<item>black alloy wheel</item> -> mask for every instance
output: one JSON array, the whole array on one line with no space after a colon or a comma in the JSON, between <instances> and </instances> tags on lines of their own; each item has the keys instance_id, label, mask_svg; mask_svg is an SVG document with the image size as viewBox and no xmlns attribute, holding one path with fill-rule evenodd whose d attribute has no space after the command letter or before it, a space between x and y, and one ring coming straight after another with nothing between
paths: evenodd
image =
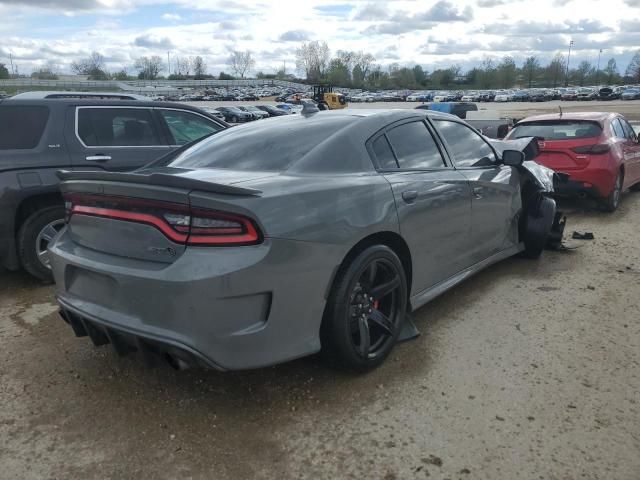
<instances>
[{"instance_id":1,"label":"black alloy wheel","mask_svg":"<svg viewBox=\"0 0 640 480\"><path fill-rule=\"evenodd\" d=\"M374 368L383 362L395 344L403 324L407 307L407 282L402 264L397 255L388 246L378 245L367 249L357 256L343 272L335 285L327 305L322 331L323 349L325 356L335 365L345 369L363 372Z\"/></svg>"}]
</instances>

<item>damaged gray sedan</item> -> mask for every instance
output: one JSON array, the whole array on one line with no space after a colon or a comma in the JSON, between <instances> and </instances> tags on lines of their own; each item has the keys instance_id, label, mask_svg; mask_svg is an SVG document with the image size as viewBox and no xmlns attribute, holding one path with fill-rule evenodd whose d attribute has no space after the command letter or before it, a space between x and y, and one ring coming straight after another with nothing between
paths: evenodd
<instances>
[{"instance_id":1,"label":"damaged gray sedan","mask_svg":"<svg viewBox=\"0 0 640 480\"><path fill-rule=\"evenodd\" d=\"M333 365L362 372L380 365L398 340L416 334L408 314L481 269L515 254L539 257L557 220L555 202L546 195L552 191L553 172L526 159L536 156L536 141L490 142L457 117L423 110L345 110L274 118L226 130L134 173L60 172L68 222L49 250L62 317L79 337L88 335L96 345L111 344L120 355L138 351L149 361L164 359L177 368L204 366L224 370L264 367L321 351Z\"/></svg>"}]
</instances>

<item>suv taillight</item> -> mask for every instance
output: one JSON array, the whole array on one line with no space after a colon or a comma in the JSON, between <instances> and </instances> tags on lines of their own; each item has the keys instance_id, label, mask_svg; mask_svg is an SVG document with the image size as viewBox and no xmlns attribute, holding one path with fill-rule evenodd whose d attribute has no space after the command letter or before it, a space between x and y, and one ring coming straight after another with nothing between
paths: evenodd
<instances>
[{"instance_id":1,"label":"suv taillight","mask_svg":"<svg viewBox=\"0 0 640 480\"><path fill-rule=\"evenodd\" d=\"M101 195L88 195L71 193L64 195L66 216L67 223L73 215L94 216L151 225L159 230L172 241L179 244L205 246L228 246L251 245L261 243L263 237L257 227L251 219L239 214L214 210L190 208L189 206L160 201Z\"/></svg>"},{"instance_id":2,"label":"suv taillight","mask_svg":"<svg viewBox=\"0 0 640 480\"><path fill-rule=\"evenodd\" d=\"M571 150L576 153L581 154L602 154L610 152L610 144L596 144L594 145L588 145L576 147L572 148Z\"/></svg>"}]
</instances>

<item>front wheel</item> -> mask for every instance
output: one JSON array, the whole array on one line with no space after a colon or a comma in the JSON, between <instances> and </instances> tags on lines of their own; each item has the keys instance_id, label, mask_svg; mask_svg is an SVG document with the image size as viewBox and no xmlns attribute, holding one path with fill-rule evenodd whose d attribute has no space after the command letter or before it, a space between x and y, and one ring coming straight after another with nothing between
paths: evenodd
<instances>
[{"instance_id":1,"label":"front wheel","mask_svg":"<svg viewBox=\"0 0 640 480\"><path fill-rule=\"evenodd\" d=\"M613 189L609 195L602 200L603 208L608 212L614 212L618 207L620 203L620 199L622 192L623 180L623 176L622 171L619 171L614 183Z\"/></svg>"},{"instance_id":2,"label":"front wheel","mask_svg":"<svg viewBox=\"0 0 640 480\"><path fill-rule=\"evenodd\" d=\"M331 291L326 307L321 330L322 352L325 358L336 367L347 370L365 372L378 366L386 359L396 342L405 317L407 306L407 281L401 261L389 247L379 245L368 248L362 252L345 268L341 269Z\"/></svg>"},{"instance_id":3,"label":"front wheel","mask_svg":"<svg viewBox=\"0 0 640 480\"><path fill-rule=\"evenodd\" d=\"M24 222L19 230L17 240L18 248L18 252L23 268L33 276L43 281L48 282L52 282L52 276L48 253L47 249L51 241L64 226L64 208L60 206L52 206L38 210L30 215Z\"/></svg>"}]
</instances>

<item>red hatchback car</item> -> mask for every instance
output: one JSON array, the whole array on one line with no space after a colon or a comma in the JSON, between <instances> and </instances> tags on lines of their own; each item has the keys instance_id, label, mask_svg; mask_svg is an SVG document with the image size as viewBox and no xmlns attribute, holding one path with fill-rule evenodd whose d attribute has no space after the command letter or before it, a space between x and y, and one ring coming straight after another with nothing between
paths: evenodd
<instances>
[{"instance_id":1,"label":"red hatchback car","mask_svg":"<svg viewBox=\"0 0 640 480\"><path fill-rule=\"evenodd\" d=\"M573 112L561 114L551 114L529 117L517 123L505 139L514 139L524 137L537 137L540 149L536 162L562 173L568 174L569 180L557 187L558 194L574 194L599 198L607 211L613 211L618 207L622 191L628 188L640 190L640 144L637 136L631 126L622 115L615 113L591 112Z\"/></svg>"}]
</instances>

